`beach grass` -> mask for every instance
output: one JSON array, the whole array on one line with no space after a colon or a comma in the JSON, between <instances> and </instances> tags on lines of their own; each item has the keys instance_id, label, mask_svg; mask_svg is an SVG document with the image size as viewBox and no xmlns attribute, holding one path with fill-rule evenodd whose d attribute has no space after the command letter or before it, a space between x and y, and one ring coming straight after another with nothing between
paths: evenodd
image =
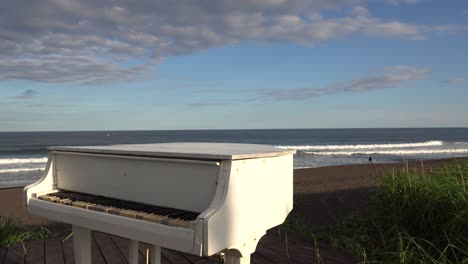
<instances>
[{"instance_id":1,"label":"beach grass","mask_svg":"<svg viewBox=\"0 0 468 264\"><path fill-rule=\"evenodd\" d=\"M372 200L371 207L365 212L358 213L348 217L326 232L318 234L319 238L354 254L363 263L468 263L468 160L462 160L446 164L436 171L427 171L421 162L421 169L417 172L410 172L407 168L397 171L390 171L381 176L379 185Z\"/></svg>"},{"instance_id":2,"label":"beach grass","mask_svg":"<svg viewBox=\"0 0 468 264\"><path fill-rule=\"evenodd\" d=\"M30 240L41 239L45 239L52 236L52 232L46 228L42 227L30 227L23 224L19 221L5 216L0 216L0 247L8 247L24 241Z\"/></svg>"}]
</instances>

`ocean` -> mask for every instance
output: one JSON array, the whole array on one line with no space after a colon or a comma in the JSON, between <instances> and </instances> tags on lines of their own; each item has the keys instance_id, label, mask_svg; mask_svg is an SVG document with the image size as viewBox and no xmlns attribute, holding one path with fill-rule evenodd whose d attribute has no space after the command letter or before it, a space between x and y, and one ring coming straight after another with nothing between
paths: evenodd
<instances>
[{"instance_id":1,"label":"ocean","mask_svg":"<svg viewBox=\"0 0 468 264\"><path fill-rule=\"evenodd\" d=\"M347 164L358 164L367 163L370 156L375 163L401 162L407 160L420 160L468 156L468 128L419 128L417 129L286 129L264 130L201 130L151 131L98 131L76 132L0 132L0 187L26 185L35 181L40 177L47 161L47 147L61 145L98 145L159 143L168 142L221 142L267 144L281 148L298 150L294 160L294 168L316 167Z\"/></svg>"}]
</instances>

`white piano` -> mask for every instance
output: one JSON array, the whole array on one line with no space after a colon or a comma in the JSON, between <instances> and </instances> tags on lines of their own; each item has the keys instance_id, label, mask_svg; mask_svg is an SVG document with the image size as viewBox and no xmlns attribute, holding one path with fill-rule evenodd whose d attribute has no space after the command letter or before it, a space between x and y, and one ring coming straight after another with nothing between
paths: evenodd
<instances>
[{"instance_id":1,"label":"white piano","mask_svg":"<svg viewBox=\"0 0 468 264\"><path fill-rule=\"evenodd\" d=\"M138 263L138 241L150 244L150 259L152 264L161 263L161 247L201 256L210 256L214 254L224 254L226 263L250 263L250 255L254 252L258 242L268 229L283 223L293 206L293 151L280 149L265 145L210 143L169 143L159 144L59 147L51 147L47 167L41 180L24 188L25 206L30 213L73 225L76 264L91 263L91 230L96 230L130 239L129 263Z\"/></svg>"}]
</instances>

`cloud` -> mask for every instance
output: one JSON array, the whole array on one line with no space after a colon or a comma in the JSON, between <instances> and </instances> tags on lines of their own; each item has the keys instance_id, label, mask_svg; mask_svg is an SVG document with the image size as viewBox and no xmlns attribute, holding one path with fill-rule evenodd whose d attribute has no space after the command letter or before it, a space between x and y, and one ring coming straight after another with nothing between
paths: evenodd
<instances>
[{"instance_id":1,"label":"cloud","mask_svg":"<svg viewBox=\"0 0 468 264\"><path fill-rule=\"evenodd\" d=\"M417 4L421 2L421 0L384 0L385 3L393 5L406 4Z\"/></svg>"},{"instance_id":2,"label":"cloud","mask_svg":"<svg viewBox=\"0 0 468 264\"><path fill-rule=\"evenodd\" d=\"M452 77L454 78L450 78L445 82L453 84L460 83L464 83L465 81L465 79L461 77Z\"/></svg>"},{"instance_id":3,"label":"cloud","mask_svg":"<svg viewBox=\"0 0 468 264\"><path fill-rule=\"evenodd\" d=\"M293 89L262 89L258 90L258 94L259 93L261 97L270 97L278 101L297 100L303 100L308 99L313 97L317 97L322 95L325 94L319 90L321 89L311 88L297 88Z\"/></svg>"},{"instance_id":4,"label":"cloud","mask_svg":"<svg viewBox=\"0 0 468 264\"><path fill-rule=\"evenodd\" d=\"M397 66L389 67L383 70L383 73L378 75L359 79L353 80L346 86L344 88L345 91L357 92L362 91L366 91L401 86L405 82L425 78L427 73L431 70L428 68L421 68L413 67L406 65L401 65Z\"/></svg>"},{"instance_id":5,"label":"cloud","mask_svg":"<svg viewBox=\"0 0 468 264\"><path fill-rule=\"evenodd\" d=\"M428 68L414 67L406 65L399 65L382 69L378 74L362 78L351 80L343 84L335 84L322 88L307 88L285 89L261 89L257 91L260 97L265 97L280 101L289 100L305 100L310 98L333 94L347 92L364 92L374 90L397 87L400 87L404 84L410 81L426 78L431 69Z\"/></svg>"},{"instance_id":6,"label":"cloud","mask_svg":"<svg viewBox=\"0 0 468 264\"><path fill-rule=\"evenodd\" d=\"M231 101L224 99L204 99L206 100L201 100L187 104L189 107L196 108L208 107L219 106L223 106L227 105L231 103Z\"/></svg>"},{"instance_id":7,"label":"cloud","mask_svg":"<svg viewBox=\"0 0 468 264\"><path fill-rule=\"evenodd\" d=\"M36 90L28 89L29 90L25 90L24 92L17 96L15 96L15 98L20 99L29 99L33 97L37 94L37 91Z\"/></svg>"},{"instance_id":8,"label":"cloud","mask_svg":"<svg viewBox=\"0 0 468 264\"><path fill-rule=\"evenodd\" d=\"M151 78L151 71L164 57L198 52L214 47L236 44L245 41L264 43L285 42L311 46L318 43L358 35L370 37L386 37L416 40L427 38L432 33L456 32L467 29L462 25L421 25L392 20L384 20L374 16L365 7L359 6L364 0L289 0L261 0L177 1L155 0L140 1L106 0L101 1L46 0L38 2L8 1L2 4L0 14L0 80L28 80L42 82L67 83L90 85L133 81ZM331 9L335 11L333 16L322 15Z\"/></svg>"}]
</instances>

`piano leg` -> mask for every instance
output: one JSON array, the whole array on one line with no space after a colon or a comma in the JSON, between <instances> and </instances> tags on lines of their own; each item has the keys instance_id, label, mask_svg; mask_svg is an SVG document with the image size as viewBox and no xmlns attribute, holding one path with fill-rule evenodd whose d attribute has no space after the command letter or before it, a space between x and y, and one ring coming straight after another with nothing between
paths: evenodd
<instances>
[{"instance_id":1,"label":"piano leg","mask_svg":"<svg viewBox=\"0 0 468 264\"><path fill-rule=\"evenodd\" d=\"M91 263L91 231L90 229L75 225L73 225L72 230L73 228L74 242L74 249L75 263L78 264L87 264Z\"/></svg>"},{"instance_id":2,"label":"piano leg","mask_svg":"<svg viewBox=\"0 0 468 264\"><path fill-rule=\"evenodd\" d=\"M150 264L161 264L161 247L159 246L154 245L150 245Z\"/></svg>"},{"instance_id":3,"label":"piano leg","mask_svg":"<svg viewBox=\"0 0 468 264\"><path fill-rule=\"evenodd\" d=\"M139 242L134 240L129 240L129 250L128 263L131 264L138 264L139 244Z\"/></svg>"},{"instance_id":4,"label":"piano leg","mask_svg":"<svg viewBox=\"0 0 468 264\"><path fill-rule=\"evenodd\" d=\"M232 250L227 250L225 254L225 264L250 264L250 254L245 254L243 257L242 254L237 250L230 249Z\"/></svg>"}]
</instances>

